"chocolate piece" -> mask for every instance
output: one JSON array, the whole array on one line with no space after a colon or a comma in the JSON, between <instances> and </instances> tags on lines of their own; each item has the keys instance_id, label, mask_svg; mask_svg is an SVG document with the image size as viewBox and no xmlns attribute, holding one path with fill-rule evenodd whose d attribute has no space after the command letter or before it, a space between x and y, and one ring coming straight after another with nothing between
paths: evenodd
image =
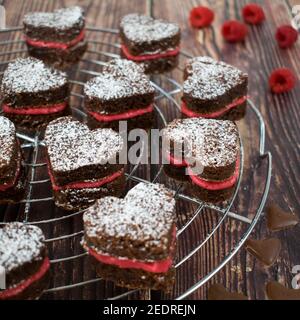
<instances>
[{"instance_id":1,"label":"chocolate piece","mask_svg":"<svg viewBox=\"0 0 300 320\"><path fill-rule=\"evenodd\" d=\"M86 83L84 88L85 100L85 106L89 114L89 118L94 119L93 123L99 122L98 127L109 127L118 128L119 121L128 121L128 128L141 127L147 127L152 124L153 111L147 109L154 103L155 88L151 85L149 78L144 73L142 67L131 61L120 59L114 59L104 69L102 74L92 79ZM100 121L93 113L97 113L98 117L103 116L109 117ZM137 118L142 118L142 122L137 121ZM145 113L141 114L138 112L144 112L145 109ZM114 119L117 115L118 119Z\"/></svg>"},{"instance_id":2,"label":"chocolate piece","mask_svg":"<svg viewBox=\"0 0 300 320\"><path fill-rule=\"evenodd\" d=\"M54 191L55 200L57 205L68 210L87 207L99 197L110 195L119 195L125 184L124 177L124 165L118 163L118 156L122 149L123 145L123 141L120 135L110 129L99 129L92 131L84 124L69 117L63 117L53 121L47 126L45 134L45 141L47 148L47 155L49 164L48 168Z\"/></svg>"},{"instance_id":3,"label":"chocolate piece","mask_svg":"<svg viewBox=\"0 0 300 320\"><path fill-rule=\"evenodd\" d=\"M91 248L97 254L115 258L121 261L129 260L141 263L153 263L162 261L172 258L175 252L174 243L175 214L174 213L175 207L174 192L167 189L162 185L139 183L127 193L124 199L120 199L113 197L106 197L99 200L84 213L84 230L83 247L90 252ZM103 260L97 268L98 275L115 281L120 285L132 288L135 287L167 289L174 280L172 266L166 272L152 271L146 271L141 268L126 267L122 268L113 263L106 263L106 267ZM93 260L97 260L94 256Z\"/></svg>"},{"instance_id":4,"label":"chocolate piece","mask_svg":"<svg viewBox=\"0 0 300 320\"><path fill-rule=\"evenodd\" d=\"M186 162L186 167L181 167L175 166L172 162L165 165L165 171L171 178L173 177L178 180L186 180L187 173L190 174L188 187L194 195L204 201L213 202L219 202L228 199L233 193L238 176L239 162L239 139L237 127L233 122L210 119L192 118L186 119L176 119L169 124L163 131L163 140L166 146L170 146L169 150L164 150L164 152L176 158L176 154L183 154L182 159L177 159ZM194 179L204 182L198 185ZM212 184L220 186L216 188L209 186ZM195 173L195 179L191 175L191 171ZM180 179L180 173L184 174Z\"/></svg>"},{"instance_id":5,"label":"chocolate piece","mask_svg":"<svg viewBox=\"0 0 300 320\"><path fill-rule=\"evenodd\" d=\"M266 211L267 215L266 216L268 229L272 231L278 231L286 229L292 227L296 226L299 222L299 218L295 215L291 213L285 212L280 208L276 205L272 205L268 206Z\"/></svg>"},{"instance_id":6,"label":"chocolate piece","mask_svg":"<svg viewBox=\"0 0 300 320\"><path fill-rule=\"evenodd\" d=\"M58 9L53 12L34 12L26 14L23 21L27 45L30 55L42 59L46 62L58 68L66 68L79 61L87 48L87 44L84 38L84 33L85 23L84 12L82 8L77 6L73 7Z\"/></svg>"},{"instance_id":7,"label":"chocolate piece","mask_svg":"<svg viewBox=\"0 0 300 320\"><path fill-rule=\"evenodd\" d=\"M158 19L154 19L148 16L133 13L123 17L120 24L120 36L124 47L121 51L122 56L135 61L136 62L143 64L147 73L159 73L169 71L177 65L178 61L180 38L180 29L177 24ZM174 51L174 54L169 54Z\"/></svg>"},{"instance_id":8,"label":"chocolate piece","mask_svg":"<svg viewBox=\"0 0 300 320\"><path fill-rule=\"evenodd\" d=\"M46 125L48 121L64 113L68 112L68 108L69 88L67 76L66 74L46 66L41 60L29 57L30 58L20 58L9 64L3 75L1 86L2 106L5 115L11 119L19 126L31 130L41 126ZM49 111L43 112L44 108L49 108ZM8 106L9 110L5 110Z\"/></svg>"},{"instance_id":9,"label":"chocolate piece","mask_svg":"<svg viewBox=\"0 0 300 320\"><path fill-rule=\"evenodd\" d=\"M266 287L266 291L267 295L270 300L300 300L300 289L291 289L287 288L279 283L274 281L267 283Z\"/></svg>"},{"instance_id":10,"label":"chocolate piece","mask_svg":"<svg viewBox=\"0 0 300 320\"><path fill-rule=\"evenodd\" d=\"M0 203L5 203L16 202L22 199L25 189L25 178L24 169L22 166L22 157L21 152L16 136L15 127L13 123L8 119L4 117L0 116L0 142L1 146L0 161Z\"/></svg>"},{"instance_id":11,"label":"chocolate piece","mask_svg":"<svg viewBox=\"0 0 300 320\"><path fill-rule=\"evenodd\" d=\"M183 87L183 95L182 99L187 109L193 112L198 113L208 118L217 118L228 119L229 115L231 120L236 120L244 115L246 100L238 102L238 106L230 109L228 107L224 112L220 112L238 99L245 98L247 94L248 76L247 74L232 66L223 62L213 60L212 58L203 56L190 59L187 61L184 73L185 80Z\"/></svg>"},{"instance_id":12,"label":"chocolate piece","mask_svg":"<svg viewBox=\"0 0 300 320\"><path fill-rule=\"evenodd\" d=\"M248 239L245 244L247 251L253 255L259 260L266 265L269 266L273 265L276 261L278 257L281 250L281 243L279 239L275 238L268 238L270 239L256 240L252 239Z\"/></svg>"},{"instance_id":13,"label":"chocolate piece","mask_svg":"<svg viewBox=\"0 0 300 320\"><path fill-rule=\"evenodd\" d=\"M208 300L248 300L248 297L240 293L233 292L229 292L226 288L219 284L213 284L208 290Z\"/></svg>"},{"instance_id":14,"label":"chocolate piece","mask_svg":"<svg viewBox=\"0 0 300 320\"><path fill-rule=\"evenodd\" d=\"M6 276L6 290L0 292L0 299L35 299L39 297L44 289L46 289L48 285L49 265L49 260L47 263L47 250L43 240L45 240L42 232L38 227L24 224L17 222L13 222L5 225L0 231L0 265L5 268ZM43 272L37 280L32 281L30 285L24 285L25 281L38 274L43 266ZM7 296L8 290L12 290L14 289L18 289L15 294Z\"/></svg>"}]
</instances>

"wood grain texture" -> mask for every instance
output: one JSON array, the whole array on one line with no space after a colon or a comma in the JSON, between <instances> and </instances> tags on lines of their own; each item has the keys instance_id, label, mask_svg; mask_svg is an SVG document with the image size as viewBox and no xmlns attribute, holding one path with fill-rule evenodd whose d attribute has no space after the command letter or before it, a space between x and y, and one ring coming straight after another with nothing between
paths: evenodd
<instances>
[{"instance_id":1,"label":"wood grain texture","mask_svg":"<svg viewBox=\"0 0 300 320\"><path fill-rule=\"evenodd\" d=\"M249 94L263 115L266 126L266 149L271 151L273 156L273 176L268 202L275 203L285 210L300 214L299 186L298 179L300 172L299 143L300 139L299 124L299 105L300 97L299 82L292 92L274 96L268 89L268 77L273 69L284 66L290 68L298 75L300 68L300 43L287 50L279 49L273 36L278 25L291 23L291 9L298 1L282 1L278 0L256 1L262 5L266 14L266 20L261 26L249 27L249 34L245 43L233 44L226 43L221 36L220 29L223 22L229 19L241 19L241 9L248 1L229 0L225 1L167 0L163 1L153 0L151 9L144 0L61 1L13 0L3 0L7 13L7 25L12 26L19 25L25 12L51 9L76 4L82 5L86 9L87 25L117 28L121 17L129 12L151 13L156 17L178 22L182 30L182 49L193 55L208 55L232 64L249 73ZM265 299L265 283L270 280L277 280L290 288L292 276L291 271L293 266L300 263L300 255L299 250L300 236L299 226L289 230L276 233L283 245L280 257L275 265L270 268L263 267L242 248L236 257L208 283L195 292L190 298L195 299L207 299L207 286L213 283L221 283L229 290L242 292L252 299ZM181 293L216 267L224 257L236 244L245 230L245 225L235 220L227 219L218 231L194 257L179 268L174 296ZM238 123L245 149L245 169L241 190L232 210L244 216L253 217L263 188L263 183L266 172L265 162L258 160L259 127L254 114L248 111L246 117ZM195 220L186 232L180 236L178 247L178 256L180 259L205 238L218 223L220 215L210 210L205 210ZM94 276L86 258L75 262L58 263L53 270L55 275L53 285L57 286L85 280ZM115 289L112 284L103 282L76 289L44 295L45 298L71 299L100 299L125 290ZM215 19L212 26L204 30L196 30L189 27L188 18L190 9L199 4L211 7L215 13ZM50 248L50 252L53 257L58 253L60 257L81 252L78 239L56 242ZM56 223L51 227L43 227L47 238L80 230L81 222L80 217L67 224ZM51 203L34 205L30 213L31 219L42 219L63 214ZM183 225L192 215L196 207L178 200L177 211L179 225ZM2 208L5 220L15 220L23 211L23 206ZM161 101L160 106L168 121L180 115L168 101ZM143 165L138 170L138 176L150 179L156 175L157 167ZM251 236L258 239L272 235L267 231L264 219L262 219ZM157 180L175 189L179 185L162 175ZM2 35L1 39L21 39L21 33ZM183 74L175 70L171 75L180 82ZM115 41L116 37L106 34L100 40ZM170 298L170 296L152 293L152 298ZM157 118L157 127L162 127L161 119ZM13 48L7 45L1 52ZM162 85L166 88L171 88L164 81ZM43 174L36 172L39 178ZM37 190L37 195L41 195L41 191ZM90 64L85 67L95 67Z\"/></svg>"}]
</instances>

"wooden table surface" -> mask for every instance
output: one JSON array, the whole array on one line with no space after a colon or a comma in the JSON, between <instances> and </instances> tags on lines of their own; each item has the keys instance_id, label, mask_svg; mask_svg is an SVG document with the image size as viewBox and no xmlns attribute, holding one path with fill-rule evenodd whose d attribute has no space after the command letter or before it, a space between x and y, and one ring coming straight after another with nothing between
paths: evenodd
<instances>
[{"instance_id":1,"label":"wooden table surface","mask_svg":"<svg viewBox=\"0 0 300 320\"><path fill-rule=\"evenodd\" d=\"M125 14L134 12L145 13L179 23L182 30L182 48L193 55L208 55L214 58L223 60L236 66L249 73L249 95L263 115L266 126L266 150L271 150L273 157L273 167L272 182L267 204L275 203L285 210L300 215L300 189L298 181L300 174L299 144L300 140L299 124L300 120L299 104L300 98L299 82L293 91L279 95L271 94L268 88L268 77L272 70L279 67L288 67L298 74L300 69L300 43L287 50L279 49L274 38L276 27L283 24L290 24L292 7L298 3L293 0L279 0L257 1L263 6L267 20L260 26L249 27L249 34L245 43L231 44L225 42L220 33L220 27L226 19L241 19L241 9L248 1L224 1L170 0L158 1L128 0L60 1L24 0L26 1L2 0L7 12L7 26L20 26L24 13L31 11L45 11L76 4L85 7L87 25L92 26L117 28L121 17ZM242 292L252 299L265 299L265 282L275 279L290 288L293 276L291 272L293 266L300 264L300 226L273 234L267 231L264 218L262 218L252 234L253 238L260 239L270 236L279 237L282 243L282 252L277 262L270 269L263 266L243 249L215 276L206 284L189 297L193 299L206 299L208 286L214 283L220 283L230 290ZM248 111L246 118L238 122L245 148L245 169L242 187L232 210L251 219L255 213L266 173L266 167L258 158L258 146L259 132L257 122L253 113ZM245 226L242 223L228 218L205 247L178 271L175 296L181 293L215 267L240 238ZM183 256L206 236L221 216L207 209L193 223L179 241L179 255ZM109 296L114 289L111 284L102 283L72 290L60 291L54 296L48 294L43 297L63 299L82 298L86 299L101 298L106 295L98 292L105 290ZM188 21L189 10L200 3L211 7L216 14L212 27L200 31L190 28ZM86 262L81 262L74 272L74 263L56 265L54 273L56 278L52 283L56 286L84 280L90 277L82 274L86 267ZM183 224L195 208L181 202L178 206L178 222ZM58 215L52 204L43 204L33 209L31 215L45 219L47 210ZM52 237L61 232L77 230L75 219L72 224L62 231L60 226L55 226L53 230L46 230L48 236ZM1 210L6 220L12 220L19 208L10 206ZM72 250L77 250L77 244L67 242L60 245L60 254L68 254ZM139 170L139 175L150 178L154 174L155 168L144 167ZM180 115L167 106L164 111L168 121ZM21 38L20 35L8 34L5 39ZM182 80L177 71L172 74L178 81ZM105 35L105 39L110 40L110 35ZM52 247L54 254L57 243ZM174 182L167 181L172 187ZM160 295L153 294L154 299Z\"/></svg>"}]
</instances>

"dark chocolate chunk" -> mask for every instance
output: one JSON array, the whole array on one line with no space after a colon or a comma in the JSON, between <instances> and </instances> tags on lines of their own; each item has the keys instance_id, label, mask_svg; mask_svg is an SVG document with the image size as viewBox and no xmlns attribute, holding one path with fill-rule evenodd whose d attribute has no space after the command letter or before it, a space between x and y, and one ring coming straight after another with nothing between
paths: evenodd
<instances>
[{"instance_id":1,"label":"dark chocolate chunk","mask_svg":"<svg viewBox=\"0 0 300 320\"><path fill-rule=\"evenodd\" d=\"M267 239L259 240L249 239L246 241L245 246L248 252L255 256L256 258L266 265L269 266L273 265L276 261L278 257L281 250L281 243L279 239L275 238L269 238Z\"/></svg>"},{"instance_id":2,"label":"dark chocolate chunk","mask_svg":"<svg viewBox=\"0 0 300 320\"><path fill-rule=\"evenodd\" d=\"M296 226L299 222L299 218L295 215L291 213L287 212L285 212L280 208L276 205L272 205L268 206L266 211L267 215L266 216L268 229L272 231L277 231L285 229Z\"/></svg>"},{"instance_id":3,"label":"dark chocolate chunk","mask_svg":"<svg viewBox=\"0 0 300 320\"><path fill-rule=\"evenodd\" d=\"M208 300L248 300L247 296L244 295L240 293L233 292L229 292L226 288L219 284L213 284L208 290Z\"/></svg>"},{"instance_id":4,"label":"dark chocolate chunk","mask_svg":"<svg viewBox=\"0 0 300 320\"><path fill-rule=\"evenodd\" d=\"M277 282L273 281L272 282L268 282L266 286L266 291L267 295L270 300L300 300L300 289L290 289Z\"/></svg>"}]
</instances>

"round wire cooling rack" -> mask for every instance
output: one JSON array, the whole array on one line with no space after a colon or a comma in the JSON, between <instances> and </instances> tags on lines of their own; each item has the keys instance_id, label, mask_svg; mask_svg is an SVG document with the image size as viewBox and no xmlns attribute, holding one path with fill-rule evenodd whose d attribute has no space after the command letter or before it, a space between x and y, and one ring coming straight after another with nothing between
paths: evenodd
<instances>
[{"instance_id":1,"label":"round wire cooling rack","mask_svg":"<svg viewBox=\"0 0 300 320\"><path fill-rule=\"evenodd\" d=\"M139 163L130 167L126 174L128 186L138 182L161 182L171 186L175 191L175 198L189 211L184 220L178 212L178 230L177 234L179 250L175 264L177 280L173 292L167 295L160 294L160 298L176 299L180 300L189 297L214 276L235 256L249 236L261 216L268 194L271 180L272 160L270 152L265 152L265 128L262 116L252 101L248 98L248 109L256 120L259 132L259 150L255 152L255 164L251 170L255 171L263 167L258 180L252 176L252 191L259 194L259 199L255 203L252 214L245 214L246 209L240 207L233 211L234 204L243 192L251 192L247 186L243 188L243 178L245 151L243 145L243 137L240 137L241 149L240 173L233 197L223 205L218 206L202 202L184 191L181 184L169 180L163 175L162 164L151 166L152 172ZM28 168L26 197L17 204L5 207L5 215L0 225L15 220L40 226L44 231L51 261L52 279L50 288L45 291L42 298L62 299L71 298L121 299L136 298L150 299L152 295L151 291L139 290L129 290L117 287L97 277L89 264L87 254L79 245L83 233L81 217L84 210L67 214L54 206L44 155L44 144L40 134L30 135L19 132L17 134L26 158L24 165ZM89 49L77 67L70 72L72 114L84 122L86 117L83 107L82 87L89 77L97 75L109 59L119 57L120 45L116 42L118 31L114 29L87 27L87 36ZM178 67L173 73L152 77L152 84L157 92L154 104L158 126L164 127L171 119L166 119L165 110L170 107L169 118L179 117L180 106L177 101L182 88L175 78L182 77L181 61ZM197 257L201 251L210 248L210 241L231 221L241 224L241 234L235 243L231 244L231 230L225 229L225 236L227 249L210 270L200 273L194 265L199 261ZM7 64L15 59L27 53L21 33L23 27L14 27L0 30L0 50L0 78ZM199 223L199 219L204 218L206 212L217 217L214 224L206 228L202 239L192 241L186 251L184 239L189 239L189 233L192 226ZM181 51L180 60L190 57L187 53ZM195 272L190 272L193 265ZM257 192L258 185L262 191ZM15 40L10 40L11 34Z\"/></svg>"}]
</instances>

